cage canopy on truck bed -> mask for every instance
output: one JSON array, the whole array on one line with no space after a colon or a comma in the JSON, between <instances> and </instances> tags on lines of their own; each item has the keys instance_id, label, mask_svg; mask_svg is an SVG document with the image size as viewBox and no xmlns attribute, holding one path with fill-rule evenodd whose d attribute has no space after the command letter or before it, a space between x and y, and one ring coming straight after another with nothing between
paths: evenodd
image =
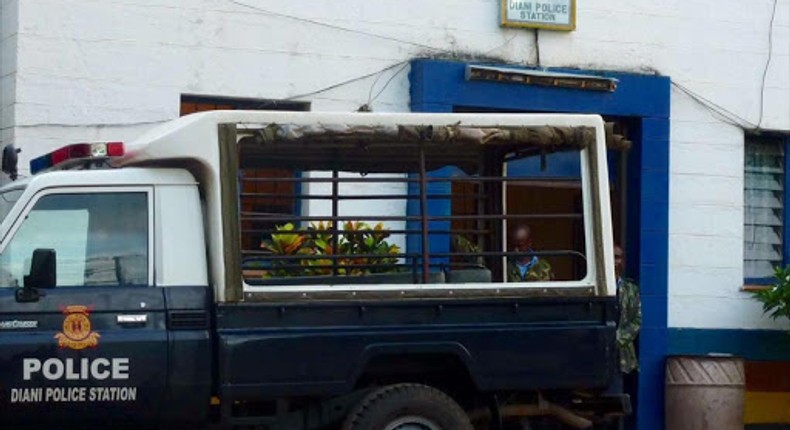
<instances>
[{"instance_id":1,"label":"cage canopy on truck bed","mask_svg":"<svg viewBox=\"0 0 790 430\"><path fill-rule=\"evenodd\" d=\"M604 262L611 261L611 230L606 149L623 149L631 145L598 115L547 114L492 114L335 113L243 111L217 111L185 116L155 129L130 144L128 153L114 164L118 166L162 166L187 168L195 176L205 200L208 242L222 245L210 248L210 271L216 274L214 290L218 301L249 300L257 295L265 298L358 298L374 292L376 298L391 293L425 297L458 293L487 295L549 291L609 295L613 294L613 272ZM560 152L575 153L579 206L564 213L547 213L548 208L531 205L532 214L509 211L506 196L508 187L535 181L507 170L509 161L537 157L542 171L548 158ZM514 255L505 237L513 225L529 220L545 229L562 228L579 239L560 248L530 252L535 256L569 261L551 282L509 283L508 265ZM400 250L383 259L366 254L340 255L341 241L348 239L345 222L383 223L388 235L399 238ZM267 246L286 226L312 246L296 255L274 255ZM384 285L348 274L387 270L408 271L413 277L380 276ZM478 262L486 276L458 281L460 270ZM321 227L329 237L330 249L318 252L313 240ZM458 240L469 242L474 252L460 253L448 248ZM445 166L456 168L455 173L430 176ZM368 258L368 262L350 269L347 263ZM281 204L290 198L289 209ZM540 220L555 220L553 226ZM430 208L445 207L442 213ZM454 191L457 185L467 191Z\"/></svg>"}]
</instances>

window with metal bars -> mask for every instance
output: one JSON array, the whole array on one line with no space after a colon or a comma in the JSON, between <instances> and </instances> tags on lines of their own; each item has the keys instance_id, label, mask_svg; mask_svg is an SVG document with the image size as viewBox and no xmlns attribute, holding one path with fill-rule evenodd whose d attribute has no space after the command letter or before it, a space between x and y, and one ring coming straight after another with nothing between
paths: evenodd
<instances>
[{"instance_id":1,"label":"window with metal bars","mask_svg":"<svg viewBox=\"0 0 790 430\"><path fill-rule=\"evenodd\" d=\"M744 182L744 276L746 284L770 284L775 267L782 266L787 263L786 240L786 206L787 178L786 171L787 157L784 139L780 137L764 136L748 136L745 143Z\"/></svg>"}]
</instances>

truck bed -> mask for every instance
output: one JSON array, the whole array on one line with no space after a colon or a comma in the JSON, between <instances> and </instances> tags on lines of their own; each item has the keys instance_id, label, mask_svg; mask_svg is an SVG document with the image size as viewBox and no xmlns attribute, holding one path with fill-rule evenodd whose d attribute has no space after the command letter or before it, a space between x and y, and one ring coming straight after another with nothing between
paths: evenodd
<instances>
[{"instance_id":1,"label":"truck bed","mask_svg":"<svg viewBox=\"0 0 790 430\"><path fill-rule=\"evenodd\" d=\"M532 297L513 299L444 299L352 302L237 303L216 305L219 370L218 387L223 399L272 399L288 396L331 396L350 392L368 372L379 372L376 363L391 362L393 372L397 372L395 357L410 357L416 363L422 357L463 364L475 386L482 391L527 390L606 387L615 367L614 336L615 299L595 297Z\"/></svg>"}]
</instances>

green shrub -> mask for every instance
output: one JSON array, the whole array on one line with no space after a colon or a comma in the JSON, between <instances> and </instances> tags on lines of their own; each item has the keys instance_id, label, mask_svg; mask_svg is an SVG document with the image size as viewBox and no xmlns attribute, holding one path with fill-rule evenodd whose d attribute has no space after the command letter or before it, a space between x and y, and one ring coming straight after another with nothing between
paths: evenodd
<instances>
[{"instance_id":1,"label":"green shrub","mask_svg":"<svg viewBox=\"0 0 790 430\"><path fill-rule=\"evenodd\" d=\"M261 243L261 248L268 251L273 255L302 256L313 256L311 258L276 259L272 261L271 268L265 272L264 277L307 276L333 275L332 258L316 258L320 256L337 256L338 275L359 275L391 272L399 270L395 265L399 260L395 255L400 254L400 247L385 240L391 235L381 222L372 227L366 223L357 221L349 221L344 224L342 232L334 239L334 234L328 231L333 229L333 223L311 223L307 233L294 233L295 227L290 223L277 227L277 233L272 234L272 240Z\"/></svg>"},{"instance_id":2,"label":"green shrub","mask_svg":"<svg viewBox=\"0 0 790 430\"><path fill-rule=\"evenodd\" d=\"M763 307L763 312L775 320L779 318L785 318L790 319L790 266L780 267L775 268L774 279L774 286L759 290L752 293L755 299L762 303Z\"/></svg>"}]
</instances>

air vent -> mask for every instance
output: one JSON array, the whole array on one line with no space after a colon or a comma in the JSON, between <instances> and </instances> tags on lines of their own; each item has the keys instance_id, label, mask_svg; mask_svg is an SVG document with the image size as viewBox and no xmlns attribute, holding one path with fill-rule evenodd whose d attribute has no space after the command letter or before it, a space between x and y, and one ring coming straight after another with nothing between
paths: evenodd
<instances>
[{"instance_id":1,"label":"air vent","mask_svg":"<svg viewBox=\"0 0 790 430\"><path fill-rule=\"evenodd\" d=\"M168 314L168 328L172 330L200 330L207 329L209 325L208 313L204 311L170 311Z\"/></svg>"}]
</instances>

